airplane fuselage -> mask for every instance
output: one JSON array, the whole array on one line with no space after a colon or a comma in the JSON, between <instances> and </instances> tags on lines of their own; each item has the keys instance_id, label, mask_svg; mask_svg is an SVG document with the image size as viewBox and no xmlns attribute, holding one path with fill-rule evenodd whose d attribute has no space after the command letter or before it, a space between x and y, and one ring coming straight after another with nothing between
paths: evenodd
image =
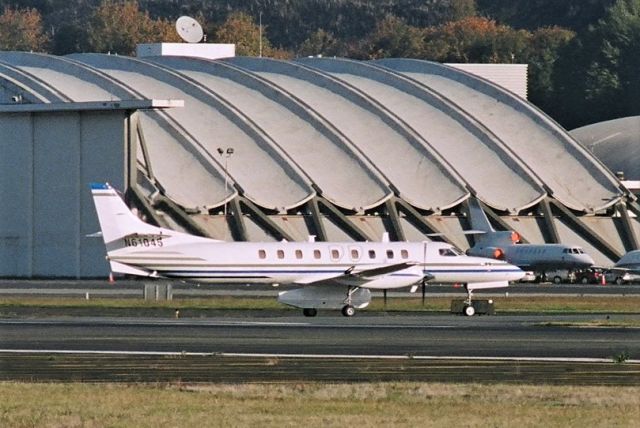
<instances>
[{"instance_id":1,"label":"airplane fuselage","mask_svg":"<svg viewBox=\"0 0 640 428\"><path fill-rule=\"evenodd\" d=\"M315 242L218 242L204 238L181 243L181 236L174 236L161 239L157 236L125 238L123 247L109 253L109 260L116 271L120 265L133 269L129 272L121 268L122 273L135 273L135 269L149 276L186 279L202 282L223 283L311 283L334 277L354 269L368 269L401 263L410 264L406 269L390 273L381 281L373 281L363 286L367 288L398 288L418 283L424 276L434 283L456 283L510 281L519 279L523 275L521 270L503 261L465 256L448 244L435 242L359 242L337 243Z\"/></svg>"},{"instance_id":2,"label":"airplane fuselage","mask_svg":"<svg viewBox=\"0 0 640 428\"><path fill-rule=\"evenodd\" d=\"M504 259L508 262L517 265L524 269L540 272L558 269L574 270L588 268L594 264L593 259L580 248L559 244L516 244L503 247Z\"/></svg>"}]
</instances>

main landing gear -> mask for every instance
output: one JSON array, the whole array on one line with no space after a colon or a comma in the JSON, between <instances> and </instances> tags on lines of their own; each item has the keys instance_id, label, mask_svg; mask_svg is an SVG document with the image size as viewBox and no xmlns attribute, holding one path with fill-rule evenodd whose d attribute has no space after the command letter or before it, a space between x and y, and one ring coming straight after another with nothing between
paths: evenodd
<instances>
[{"instance_id":1,"label":"main landing gear","mask_svg":"<svg viewBox=\"0 0 640 428\"><path fill-rule=\"evenodd\" d=\"M355 316L355 309L353 306L349 305L345 305L342 309L341 312L343 316L348 317L352 317L354 314Z\"/></svg>"},{"instance_id":2,"label":"main landing gear","mask_svg":"<svg viewBox=\"0 0 640 428\"><path fill-rule=\"evenodd\" d=\"M493 315L495 312L493 300L489 299L472 299L472 290L469 290L468 286L464 286L467 292L467 299L454 299L451 303L451 313L456 314L461 314L470 317L476 315Z\"/></svg>"},{"instance_id":3,"label":"main landing gear","mask_svg":"<svg viewBox=\"0 0 640 428\"><path fill-rule=\"evenodd\" d=\"M314 317L316 316L318 311L317 310L316 308L304 308L303 311L303 315L307 317Z\"/></svg>"},{"instance_id":4,"label":"main landing gear","mask_svg":"<svg viewBox=\"0 0 640 428\"><path fill-rule=\"evenodd\" d=\"M347 293L347 296L344 302L345 304L341 311L342 315L346 317L351 317L355 315L355 309L353 305L352 304L352 296L358 289L358 287L353 287L349 286Z\"/></svg>"},{"instance_id":5,"label":"main landing gear","mask_svg":"<svg viewBox=\"0 0 640 428\"><path fill-rule=\"evenodd\" d=\"M475 315L475 309L472 302L472 289L469 288L468 285L465 285L465 289L467 292L467 298L464 302L464 306L463 313L467 316L471 316Z\"/></svg>"},{"instance_id":6,"label":"main landing gear","mask_svg":"<svg viewBox=\"0 0 640 428\"><path fill-rule=\"evenodd\" d=\"M348 317L354 316L356 312L356 308L362 308L368 305L371 298L369 290L354 286L349 286L345 293L343 289L332 286L326 290L315 288L309 288L289 291L281 293L278 298L280 302L301 308L305 317L315 317L318 313L318 308L327 309L340 309L343 316ZM285 297L290 298L285 301Z\"/></svg>"}]
</instances>

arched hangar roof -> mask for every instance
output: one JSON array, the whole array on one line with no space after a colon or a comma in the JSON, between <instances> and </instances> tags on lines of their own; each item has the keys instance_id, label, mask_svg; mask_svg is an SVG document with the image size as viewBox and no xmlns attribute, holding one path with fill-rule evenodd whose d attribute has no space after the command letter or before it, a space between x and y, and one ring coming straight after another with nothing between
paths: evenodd
<instances>
[{"instance_id":1,"label":"arched hangar roof","mask_svg":"<svg viewBox=\"0 0 640 428\"><path fill-rule=\"evenodd\" d=\"M615 204L620 198L622 191L617 180L603 165L561 127L531 104L490 82L460 70L440 64L423 61L403 59L378 60L375 63L400 73L440 93L482 124L504 143L513 158L521 161L537 176L551 195L568 207L579 211L592 212Z\"/></svg>"},{"instance_id":2,"label":"arched hangar roof","mask_svg":"<svg viewBox=\"0 0 640 428\"><path fill-rule=\"evenodd\" d=\"M597 123L581 127L570 131L571 135L585 146L613 172L623 171L625 180L640 180L640 116L631 116Z\"/></svg>"},{"instance_id":3,"label":"arched hangar roof","mask_svg":"<svg viewBox=\"0 0 640 428\"><path fill-rule=\"evenodd\" d=\"M159 112L141 112L141 124L154 177L170 197L185 207L219 207L238 193L265 209L283 211L299 207L318 194L339 207L360 212L377 206L395 195L416 208L435 212L455 206L472 195L498 211L520 212L549 195L573 210L591 213L614 204L625 194L613 174L554 122L524 100L491 83L454 68L419 60L386 60L363 62L340 59L308 58L291 61L239 57L216 61L182 57L151 57L139 59L97 54L77 54L65 57L26 53L0 52L0 86L24 93L26 102L96 101L144 98L184 100L185 107ZM230 158L219 155L217 149L231 147L235 150Z\"/></svg>"}]
</instances>

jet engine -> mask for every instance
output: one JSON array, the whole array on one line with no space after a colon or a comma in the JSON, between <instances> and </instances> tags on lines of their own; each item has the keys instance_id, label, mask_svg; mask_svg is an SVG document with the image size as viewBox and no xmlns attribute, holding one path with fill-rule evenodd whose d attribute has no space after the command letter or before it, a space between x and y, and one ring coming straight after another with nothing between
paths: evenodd
<instances>
[{"instance_id":1,"label":"jet engine","mask_svg":"<svg viewBox=\"0 0 640 428\"><path fill-rule=\"evenodd\" d=\"M476 248L478 247L470 248L466 253L470 256L490 258L501 260L503 260L505 256L504 251L502 248L490 246L491 247L484 247Z\"/></svg>"}]
</instances>

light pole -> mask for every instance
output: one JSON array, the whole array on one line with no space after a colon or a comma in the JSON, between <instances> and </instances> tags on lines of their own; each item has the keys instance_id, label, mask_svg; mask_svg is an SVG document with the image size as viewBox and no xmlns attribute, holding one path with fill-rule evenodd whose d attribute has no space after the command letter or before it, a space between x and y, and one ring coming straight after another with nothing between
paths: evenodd
<instances>
[{"instance_id":1,"label":"light pole","mask_svg":"<svg viewBox=\"0 0 640 428\"><path fill-rule=\"evenodd\" d=\"M226 195L228 191L228 160L230 156L234 153L234 149L232 147L228 147L225 149L218 147L217 151L221 157L224 157L224 170L225 188L225 192L224 213L225 221L227 217L227 208Z\"/></svg>"},{"instance_id":2,"label":"light pole","mask_svg":"<svg viewBox=\"0 0 640 428\"><path fill-rule=\"evenodd\" d=\"M260 10L259 15L259 56L261 59L262 55L262 13Z\"/></svg>"}]
</instances>

